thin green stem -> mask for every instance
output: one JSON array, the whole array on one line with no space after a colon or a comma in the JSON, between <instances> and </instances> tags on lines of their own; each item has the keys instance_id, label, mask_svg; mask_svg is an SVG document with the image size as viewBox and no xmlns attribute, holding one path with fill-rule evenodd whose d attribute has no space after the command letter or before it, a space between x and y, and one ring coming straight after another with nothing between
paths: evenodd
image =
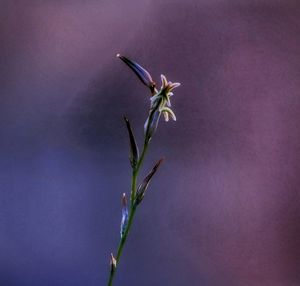
<instances>
[{"instance_id":1,"label":"thin green stem","mask_svg":"<svg viewBox=\"0 0 300 286\"><path fill-rule=\"evenodd\" d=\"M117 252L116 261L116 265L118 266L126 240L127 240L128 234L132 225L136 210L136 206L134 203L136 193L137 189L137 181L138 175L148 148L148 142L144 142L143 150L137 164L136 168L133 170L132 175L131 191L130 202L131 200L128 222L123 235L120 241ZM110 271L109 281L108 282L108 286L112 286L113 280L115 276L116 271L116 267Z\"/></svg>"},{"instance_id":2,"label":"thin green stem","mask_svg":"<svg viewBox=\"0 0 300 286\"><path fill-rule=\"evenodd\" d=\"M142 153L139 162L138 160L137 169L140 170L140 168L144 160L145 155L148 149L149 143L145 142L144 145Z\"/></svg>"}]
</instances>

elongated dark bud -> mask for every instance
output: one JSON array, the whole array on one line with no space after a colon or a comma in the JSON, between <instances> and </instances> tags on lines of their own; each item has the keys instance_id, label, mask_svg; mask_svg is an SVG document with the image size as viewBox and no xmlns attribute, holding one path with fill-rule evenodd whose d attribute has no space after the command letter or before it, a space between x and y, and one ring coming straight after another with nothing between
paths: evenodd
<instances>
[{"instance_id":1,"label":"elongated dark bud","mask_svg":"<svg viewBox=\"0 0 300 286\"><path fill-rule=\"evenodd\" d=\"M158 169L162 162L163 162L164 158L162 158L157 162L153 168L149 173L144 179L140 185L138 186L136 194L135 203L136 206L140 204L142 201L145 195L145 193L147 189L152 178Z\"/></svg>"},{"instance_id":2,"label":"elongated dark bud","mask_svg":"<svg viewBox=\"0 0 300 286\"><path fill-rule=\"evenodd\" d=\"M130 153L129 157L132 168L135 169L137 165L139 158L139 153L138 146L135 139L130 123L128 119L124 116L124 118L128 132L130 143Z\"/></svg>"},{"instance_id":3,"label":"elongated dark bud","mask_svg":"<svg viewBox=\"0 0 300 286\"><path fill-rule=\"evenodd\" d=\"M126 57L119 54L117 54L117 57L121 59L129 68L133 70L133 71L141 81L143 84L150 88L151 93L154 94L155 92L155 83L152 78L150 74L147 70L137 63L131 60Z\"/></svg>"},{"instance_id":4,"label":"elongated dark bud","mask_svg":"<svg viewBox=\"0 0 300 286\"><path fill-rule=\"evenodd\" d=\"M123 192L122 199L122 213L121 222L120 231L121 239L122 239L125 233L128 222L128 210L126 194L124 193Z\"/></svg>"}]
</instances>

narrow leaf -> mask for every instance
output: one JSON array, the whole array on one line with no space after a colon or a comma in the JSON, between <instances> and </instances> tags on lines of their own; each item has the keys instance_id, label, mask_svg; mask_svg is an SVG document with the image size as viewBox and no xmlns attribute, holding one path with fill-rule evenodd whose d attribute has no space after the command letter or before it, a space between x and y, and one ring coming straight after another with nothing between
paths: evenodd
<instances>
[{"instance_id":1,"label":"narrow leaf","mask_svg":"<svg viewBox=\"0 0 300 286\"><path fill-rule=\"evenodd\" d=\"M133 169L135 168L139 159L139 152L137 144L129 121L124 115L124 118L128 132L130 141L130 153L129 157L131 165Z\"/></svg>"},{"instance_id":2,"label":"narrow leaf","mask_svg":"<svg viewBox=\"0 0 300 286\"><path fill-rule=\"evenodd\" d=\"M149 72L137 63L133 61L132 61L124 56L117 54L117 57L121 59L129 68L133 70L133 71L138 77L142 82L145 85L150 88L152 94L155 90L155 83L152 78Z\"/></svg>"},{"instance_id":3,"label":"narrow leaf","mask_svg":"<svg viewBox=\"0 0 300 286\"><path fill-rule=\"evenodd\" d=\"M163 161L165 159L163 158L157 162L153 168L149 173L144 179L143 181L138 187L136 194L135 204L137 205L140 204L144 197L146 191L153 176L156 172Z\"/></svg>"}]
</instances>

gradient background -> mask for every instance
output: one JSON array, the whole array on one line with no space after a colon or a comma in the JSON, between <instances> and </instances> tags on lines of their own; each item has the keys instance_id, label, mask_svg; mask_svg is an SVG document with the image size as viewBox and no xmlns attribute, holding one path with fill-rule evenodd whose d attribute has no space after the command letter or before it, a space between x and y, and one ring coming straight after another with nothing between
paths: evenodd
<instances>
[{"instance_id":1,"label":"gradient background","mask_svg":"<svg viewBox=\"0 0 300 286\"><path fill-rule=\"evenodd\" d=\"M146 89L114 54L120 52L143 64L157 79L162 72L171 80L182 82L172 99L178 122L161 123L151 146L144 173L164 154L166 161L156 177L138 213L121 261L115 285L232 286L300 286L300 128L300 6L299 1L252 0L238 1L205 0L167 1L133 0L112 1L30 0L23 1L1 0L0 5L0 245L0 286L71 286L106 285L110 252L115 251L119 240L120 196L129 189L130 179L127 133L122 119L123 113L129 117L140 140L149 102Z\"/></svg>"}]
</instances>

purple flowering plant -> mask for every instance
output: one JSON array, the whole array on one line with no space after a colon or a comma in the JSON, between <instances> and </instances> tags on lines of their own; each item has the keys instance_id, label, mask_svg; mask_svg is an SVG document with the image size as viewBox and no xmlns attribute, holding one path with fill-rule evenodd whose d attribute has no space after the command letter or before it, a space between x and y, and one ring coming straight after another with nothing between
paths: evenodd
<instances>
[{"instance_id":1,"label":"purple flowering plant","mask_svg":"<svg viewBox=\"0 0 300 286\"><path fill-rule=\"evenodd\" d=\"M144 198L146 192L152 178L162 163L163 159L158 160L152 169L144 179L138 184L139 173L149 146L149 144L157 128L161 115L162 114L166 122L171 118L176 122L176 118L175 114L171 108L171 103L170 99L173 94L173 90L181 84L179 83L173 83L167 80L165 76L161 75L162 84L160 89L157 89L156 84L153 80L149 72L140 65L124 56L118 54L117 57L121 59L136 75L145 86L149 88L151 95L149 113L144 125L144 136L142 152L139 154L139 149L129 120L125 116L124 118L128 132L130 145L130 153L129 157L132 170L130 200L129 204L125 192L122 196L122 211L120 233L120 240L116 256L112 252L110 258L110 269L108 282L108 286L112 285L122 253L125 244L135 216L137 209Z\"/></svg>"}]
</instances>

